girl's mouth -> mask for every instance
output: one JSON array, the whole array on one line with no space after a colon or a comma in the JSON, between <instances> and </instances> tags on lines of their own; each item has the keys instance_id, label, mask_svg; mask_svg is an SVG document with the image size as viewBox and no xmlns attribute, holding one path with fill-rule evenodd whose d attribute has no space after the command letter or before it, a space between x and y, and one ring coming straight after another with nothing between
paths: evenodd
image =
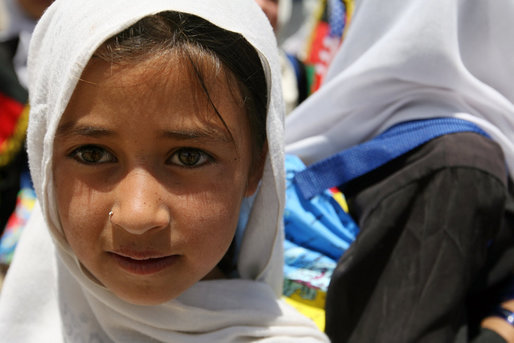
<instances>
[{"instance_id":1,"label":"girl's mouth","mask_svg":"<svg viewBox=\"0 0 514 343\"><path fill-rule=\"evenodd\" d=\"M180 256L178 255L172 255L160 257L139 258L135 258L122 255L115 253L110 253L110 254L121 268L130 273L134 274L143 275L147 275L151 274L156 273L176 263Z\"/></svg>"}]
</instances>

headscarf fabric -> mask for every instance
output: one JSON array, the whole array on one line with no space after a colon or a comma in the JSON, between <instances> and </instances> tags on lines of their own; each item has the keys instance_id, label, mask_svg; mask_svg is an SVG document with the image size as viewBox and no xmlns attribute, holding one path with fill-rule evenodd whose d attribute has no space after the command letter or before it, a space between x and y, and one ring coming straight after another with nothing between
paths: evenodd
<instances>
[{"instance_id":1,"label":"headscarf fabric","mask_svg":"<svg viewBox=\"0 0 514 343\"><path fill-rule=\"evenodd\" d=\"M513 46L510 42L514 29L511 19L514 14L514 3L507 1L496 2L470 1L419 0L401 1L360 0L355 2L355 11L344 42L330 66L323 85L286 119L286 152L298 155L308 164L321 160L342 150L371 139L395 124L411 120L439 117L456 117L475 123L501 145L510 171L514 171L514 90L511 86L510 76L514 74Z\"/></svg>"}]
</instances>

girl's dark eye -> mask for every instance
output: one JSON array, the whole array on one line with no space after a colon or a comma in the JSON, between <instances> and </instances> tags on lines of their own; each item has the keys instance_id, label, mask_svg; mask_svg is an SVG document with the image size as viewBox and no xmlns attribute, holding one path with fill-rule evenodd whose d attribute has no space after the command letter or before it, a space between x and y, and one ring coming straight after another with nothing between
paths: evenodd
<instances>
[{"instance_id":1,"label":"girl's dark eye","mask_svg":"<svg viewBox=\"0 0 514 343\"><path fill-rule=\"evenodd\" d=\"M170 158L170 163L173 164L185 167L198 167L210 162L211 158L208 154L200 150L191 148L184 148L175 152Z\"/></svg>"},{"instance_id":2,"label":"girl's dark eye","mask_svg":"<svg viewBox=\"0 0 514 343\"><path fill-rule=\"evenodd\" d=\"M87 145L78 148L73 151L70 156L79 162L86 164L100 164L104 163L115 162L116 158L109 152L103 148L97 146L91 145Z\"/></svg>"}]
</instances>

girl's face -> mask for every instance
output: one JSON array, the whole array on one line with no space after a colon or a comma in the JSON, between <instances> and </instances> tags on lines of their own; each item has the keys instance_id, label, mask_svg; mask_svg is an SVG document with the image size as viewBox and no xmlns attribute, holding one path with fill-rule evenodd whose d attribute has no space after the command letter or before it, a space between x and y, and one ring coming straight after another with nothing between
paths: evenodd
<instances>
[{"instance_id":1,"label":"girl's face","mask_svg":"<svg viewBox=\"0 0 514 343\"><path fill-rule=\"evenodd\" d=\"M138 64L116 65L93 59L84 72L59 125L54 144L54 176L58 209L65 237L81 263L96 279L119 297L131 303L149 305L161 303L174 298L201 279L219 277L216 266L225 254L234 237L241 201L254 192L261 176L262 168L251 168L253 159L249 123L239 93L228 87L224 74L205 79L211 98L229 129L229 133L208 102L204 91L177 56L148 57Z\"/></svg>"}]
</instances>

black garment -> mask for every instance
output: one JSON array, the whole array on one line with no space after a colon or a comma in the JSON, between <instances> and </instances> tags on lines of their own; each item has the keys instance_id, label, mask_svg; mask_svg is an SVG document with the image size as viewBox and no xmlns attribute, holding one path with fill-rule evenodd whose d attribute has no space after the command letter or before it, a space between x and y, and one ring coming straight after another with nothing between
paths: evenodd
<instances>
[{"instance_id":1,"label":"black garment","mask_svg":"<svg viewBox=\"0 0 514 343\"><path fill-rule=\"evenodd\" d=\"M479 321L484 315L487 291L508 277L514 266L513 239L511 217L514 212L509 207L513 197L508 192L507 172L501 148L491 140L475 133L454 133L437 138L342 187L348 202L351 214L357 221L361 231L356 240L338 263L328 290L326 304L326 331L333 342L464 342L494 333L480 330Z\"/></svg>"},{"instance_id":2,"label":"black garment","mask_svg":"<svg viewBox=\"0 0 514 343\"><path fill-rule=\"evenodd\" d=\"M480 334L471 341L471 343L504 343L506 342L504 338L502 337L497 333L491 330L485 328L481 330Z\"/></svg>"},{"instance_id":3,"label":"black garment","mask_svg":"<svg viewBox=\"0 0 514 343\"><path fill-rule=\"evenodd\" d=\"M17 101L22 103L26 103L28 99L28 92L19 82L15 70L13 62L19 41L17 38L15 38L4 42L0 42L0 67L0 92L4 95Z\"/></svg>"}]
</instances>

